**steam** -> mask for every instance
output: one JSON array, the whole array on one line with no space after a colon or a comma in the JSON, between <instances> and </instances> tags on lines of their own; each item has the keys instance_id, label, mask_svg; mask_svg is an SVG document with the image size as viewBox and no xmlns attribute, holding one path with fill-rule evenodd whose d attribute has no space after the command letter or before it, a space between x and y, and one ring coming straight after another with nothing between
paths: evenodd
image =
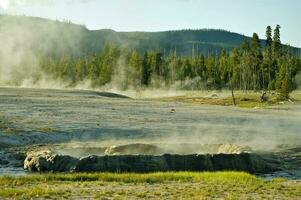
<instances>
[{"instance_id":1,"label":"steam","mask_svg":"<svg viewBox=\"0 0 301 200\"><path fill-rule=\"evenodd\" d=\"M17 29L8 29L4 30L9 34L3 34L1 43L2 41L0 52L0 80L2 85L21 85L22 81L26 81L26 79L32 79L40 72L37 72L38 60L37 58L30 49L30 44L33 39L34 41L34 36L32 35L24 29L20 28L21 29L15 28ZM27 37L27 41L23 40Z\"/></svg>"},{"instance_id":2,"label":"steam","mask_svg":"<svg viewBox=\"0 0 301 200\"><path fill-rule=\"evenodd\" d=\"M81 52L82 49L81 42L84 36L82 31L86 31L85 28L78 26L74 29L63 32L62 27L69 27L64 25L58 26L59 22L43 20L43 22L35 23L36 18L29 18L18 16L0 16L0 23L1 30L0 35L0 41L1 45L0 52L0 86L12 86L28 88L51 88L56 89L69 88L71 83L66 80L61 80L50 75L41 70L41 54L46 55L55 49L56 53L64 52L64 49ZM177 89L194 88L202 88L203 81L199 78L192 79L188 79L182 82L176 82L171 86L165 87L164 81L156 80L151 81L156 92L150 89L146 90L134 81L130 82L130 71L129 67L126 63L126 55L121 54L114 71L110 83L100 88L91 88L92 84L90 80L84 80L72 86L72 88L81 89L95 89L121 93L133 97L151 98L184 95L182 91L177 91ZM14 6L31 5L48 5L55 2L52 0L0 0L0 8L7 9ZM300 89L301 84L301 73L296 78ZM77 1L86 4L89 0ZM63 0L65 3L71 0ZM159 90L157 88L166 88ZM40 31L33 31L37 29Z\"/></svg>"},{"instance_id":3,"label":"steam","mask_svg":"<svg viewBox=\"0 0 301 200\"><path fill-rule=\"evenodd\" d=\"M83 47L81 46L84 39L84 32L86 28L78 25L66 24L61 25L62 22L51 21L45 20L39 21L39 18L28 18L20 16L0 16L0 41L1 45L0 52L0 86L9 87L38 88L49 88L56 89L69 88L71 83L67 80L61 80L42 70L41 65L42 59L46 57L54 52L60 56L66 51L76 55L81 55ZM121 55L117 63L118 64L114 71L111 82L103 87L97 89L101 90L113 90L118 91L136 88L135 85L128 83L129 78L127 74L128 67L125 63L126 55ZM50 3L53 1L4 1L0 0L2 8L8 9L12 6L27 4L43 4ZM81 89L96 89L91 87L91 81L86 79L71 86L72 88ZM84 3L88 1L80 1Z\"/></svg>"},{"instance_id":4,"label":"steam","mask_svg":"<svg viewBox=\"0 0 301 200\"><path fill-rule=\"evenodd\" d=\"M138 124L144 121L138 118L132 126L125 129L119 127L119 123L127 123L120 118L116 124L116 131L114 131L114 126L107 136L103 136L99 134L86 132L84 137L74 138L68 143L60 145L57 148L60 153L69 155L80 154L95 154L95 149L102 150L106 147L124 145L145 144L158 145L168 152L185 153L208 153L217 151L216 148L223 144L232 144L235 146L250 148L254 151L277 151L285 147L292 147L299 146L300 136L298 133L300 128L298 120L301 117L300 112L301 107L296 105L286 107L287 110L258 110L254 111L248 110L237 110L230 107L213 107L203 106L194 110L186 105L177 107L177 104L171 105L161 103L157 104L154 101L145 103L145 107L151 107L151 109L143 108L147 121L140 132ZM171 114L165 113L170 106L176 109L176 114ZM142 102L135 102L136 108L140 111L142 108L138 105ZM106 117L111 119L111 113L103 113ZM123 116L123 110L119 109L118 113ZM108 129L100 129L104 134ZM128 101L129 106L134 106ZM160 116L154 113L160 112ZM186 112L192 117L186 116ZM140 112L134 111L135 115Z\"/></svg>"},{"instance_id":5,"label":"steam","mask_svg":"<svg viewBox=\"0 0 301 200\"><path fill-rule=\"evenodd\" d=\"M6 10L8 10L12 8L16 8L24 6L29 6L27 5L34 6L45 6L54 5L58 3L64 3L68 4L75 3L87 3L91 1L92 0L0 0L0 11L1 9Z\"/></svg>"},{"instance_id":6,"label":"steam","mask_svg":"<svg viewBox=\"0 0 301 200\"><path fill-rule=\"evenodd\" d=\"M1 32L0 33L1 44L0 53L0 86L10 86L36 88L65 88L69 85L67 81L55 79L41 70L41 61L42 57L55 49L56 53L62 52L66 49L81 49L80 42L83 37L82 35L83 27L69 31L62 30L57 24L62 22L46 21L42 23L35 24L35 21L40 20L37 18L24 18L20 16L1 16L0 21ZM21 3L24 1L5 1L1 1L1 5L3 8L15 3ZM65 33L64 37L61 37L62 33ZM36 28L40 31L35 31ZM61 43L63 39L64 44Z\"/></svg>"},{"instance_id":7,"label":"steam","mask_svg":"<svg viewBox=\"0 0 301 200\"><path fill-rule=\"evenodd\" d=\"M7 10L13 7L18 7L28 5L48 5L55 2L53 1L55 0L0 0L0 8Z\"/></svg>"},{"instance_id":8,"label":"steam","mask_svg":"<svg viewBox=\"0 0 301 200\"><path fill-rule=\"evenodd\" d=\"M0 8L1 8L5 10L9 8L10 4L9 0L0 0Z\"/></svg>"},{"instance_id":9,"label":"steam","mask_svg":"<svg viewBox=\"0 0 301 200\"><path fill-rule=\"evenodd\" d=\"M20 40L22 32L20 29L20 31L14 30L13 37L7 38L7 37L3 39L2 47L0 50L1 63L0 68L0 79L1 85L6 86L17 85L21 86L25 84L27 86L30 82L34 82L34 77L37 77L39 75L38 68L38 58L30 51L28 43L24 43L24 40ZM28 37L28 41L34 39L24 31L24 36Z\"/></svg>"}]
</instances>

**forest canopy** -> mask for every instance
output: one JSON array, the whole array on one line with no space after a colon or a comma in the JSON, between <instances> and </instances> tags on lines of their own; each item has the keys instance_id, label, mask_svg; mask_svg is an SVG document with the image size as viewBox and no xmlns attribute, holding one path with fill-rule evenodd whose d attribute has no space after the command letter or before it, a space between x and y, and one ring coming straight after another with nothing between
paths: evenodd
<instances>
[{"instance_id":1,"label":"forest canopy","mask_svg":"<svg viewBox=\"0 0 301 200\"><path fill-rule=\"evenodd\" d=\"M255 32L250 41L244 41L239 47L229 51L224 50L220 53L212 53L207 55L194 53L193 47L191 56L179 56L175 50L167 55L159 51L146 51L142 54L135 49L121 48L114 44L107 43L100 54L95 54L91 56L73 57L62 54L60 57L49 57L42 59L40 65L43 71L54 78L66 81L72 86L84 81L90 80L92 87L100 87L112 84L119 89L125 90L130 89L157 88L172 88L192 90L213 89L224 89L233 87L233 89L246 91L251 90L257 91L262 90L276 90L281 94L281 98L286 99L290 91L297 88L295 78L297 74L301 69L301 62L300 57L292 53L290 47L281 43L280 34L280 27L278 24L273 31L270 26L267 27L265 44L262 45L257 34Z\"/></svg>"}]
</instances>

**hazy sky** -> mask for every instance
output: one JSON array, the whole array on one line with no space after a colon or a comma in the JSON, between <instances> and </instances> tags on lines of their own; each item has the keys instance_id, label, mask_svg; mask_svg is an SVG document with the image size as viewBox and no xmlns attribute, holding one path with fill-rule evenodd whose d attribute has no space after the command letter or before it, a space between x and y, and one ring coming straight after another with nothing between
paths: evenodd
<instances>
[{"instance_id":1,"label":"hazy sky","mask_svg":"<svg viewBox=\"0 0 301 200\"><path fill-rule=\"evenodd\" d=\"M97 29L108 28L120 31L132 31L136 30L145 31L155 31L181 29L215 28L228 30L251 36L253 32L257 32L261 38L265 37L265 29L267 25L273 25L280 24L282 28L282 39L283 43L288 43L292 45L301 47L301 0L0 0L1 13L17 14L21 14L61 20L66 19L79 24L84 24L90 29Z\"/></svg>"}]
</instances>

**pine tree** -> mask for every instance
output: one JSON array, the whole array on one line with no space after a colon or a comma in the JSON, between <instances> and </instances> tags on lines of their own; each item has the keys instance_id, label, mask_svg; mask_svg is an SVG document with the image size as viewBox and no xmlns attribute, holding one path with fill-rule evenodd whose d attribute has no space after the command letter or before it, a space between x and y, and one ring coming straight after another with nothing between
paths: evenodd
<instances>
[{"instance_id":1,"label":"pine tree","mask_svg":"<svg viewBox=\"0 0 301 200\"><path fill-rule=\"evenodd\" d=\"M272 37L272 30L271 26L267 26L266 31L266 47L267 49L271 48L273 40Z\"/></svg>"},{"instance_id":2,"label":"pine tree","mask_svg":"<svg viewBox=\"0 0 301 200\"><path fill-rule=\"evenodd\" d=\"M101 67L99 75L100 79L100 85L104 85L110 82L112 77L113 72L117 65L117 62L119 58L120 54L120 50L114 45L106 45L103 53L101 56L102 58L101 63Z\"/></svg>"},{"instance_id":3,"label":"pine tree","mask_svg":"<svg viewBox=\"0 0 301 200\"><path fill-rule=\"evenodd\" d=\"M148 52L145 52L143 57L142 66L142 70L141 74L142 72L141 79L141 84L145 86L148 86L150 77L150 72L149 65L148 56Z\"/></svg>"},{"instance_id":4,"label":"pine tree","mask_svg":"<svg viewBox=\"0 0 301 200\"><path fill-rule=\"evenodd\" d=\"M253 33L253 35L251 39L251 44L250 42L251 50L254 52L256 52L260 50L260 42L259 37L257 33Z\"/></svg>"},{"instance_id":5,"label":"pine tree","mask_svg":"<svg viewBox=\"0 0 301 200\"><path fill-rule=\"evenodd\" d=\"M89 79L94 87L102 86L113 81L122 89L127 89L131 86L138 89L141 85L145 87L153 86L160 87L168 87L179 83L187 89L201 88L214 89L228 88L232 90L238 89L246 91L251 90L264 90L269 89L278 91L280 100L289 98L289 93L296 88L295 77L301 70L301 58L291 51L291 47L287 46L281 45L280 34L280 26L277 25L272 39L272 30L269 25L266 30L266 43L265 48L261 48L261 44L258 36L255 32L250 41L244 41L240 48L236 48L231 51L229 49L213 54L188 56L186 57L177 55L176 51L169 54L164 53L164 57L159 51L146 51L143 56L138 50L117 47L116 45L112 45L106 44L100 53L78 57L71 55L67 52L60 55L55 54L51 55L41 55L40 64L41 70L47 75L56 79L61 79L67 82L72 86L81 81ZM38 80L38 73L34 78Z\"/></svg>"},{"instance_id":6,"label":"pine tree","mask_svg":"<svg viewBox=\"0 0 301 200\"><path fill-rule=\"evenodd\" d=\"M268 88L271 89L273 89L273 84L271 84L272 76L273 64L272 45L273 41L272 36L272 30L271 26L267 26L266 31L266 46L264 50L263 57L263 62L261 66L262 76L262 85L264 90Z\"/></svg>"},{"instance_id":7,"label":"pine tree","mask_svg":"<svg viewBox=\"0 0 301 200\"><path fill-rule=\"evenodd\" d=\"M233 87L233 89L236 85L236 89L243 89L241 88L240 71L240 60L239 53L237 48L235 48L230 54L230 58L229 71L228 76L229 74L229 81Z\"/></svg>"},{"instance_id":8,"label":"pine tree","mask_svg":"<svg viewBox=\"0 0 301 200\"><path fill-rule=\"evenodd\" d=\"M149 53L149 60L150 76L151 82L155 84L155 86L159 87L161 84L160 85L161 76L163 73L162 67L163 62L163 58L161 53L156 51L153 51Z\"/></svg>"},{"instance_id":9,"label":"pine tree","mask_svg":"<svg viewBox=\"0 0 301 200\"><path fill-rule=\"evenodd\" d=\"M279 94L278 99L281 100L287 100L289 98L290 88L288 77L287 71L287 67L285 63L282 63L280 67L280 69L278 77L276 83L276 87L277 91Z\"/></svg>"},{"instance_id":10,"label":"pine tree","mask_svg":"<svg viewBox=\"0 0 301 200\"><path fill-rule=\"evenodd\" d=\"M89 58L88 71L88 73L87 78L92 81L92 86L97 86L99 82L99 77L101 65L101 63L99 63L100 58L95 55L94 55Z\"/></svg>"},{"instance_id":11,"label":"pine tree","mask_svg":"<svg viewBox=\"0 0 301 200\"><path fill-rule=\"evenodd\" d=\"M137 51L133 51L131 57L129 61L129 69L130 85L136 87L140 87L141 80L142 66L142 61L140 55Z\"/></svg>"},{"instance_id":12,"label":"pine tree","mask_svg":"<svg viewBox=\"0 0 301 200\"><path fill-rule=\"evenodd\" d=\"M280 25L277 25L275 29L274 30L273 40L272 45L272 50L274 58L277 59L281 57L282 50L281 47L280 30Z\"/></svg>"},{"instance_id":13,"label":"pine tree","mask_svg":"<svg viewBox=\"0 0 301 200\"><path fill-rule=\"evenodd\" d=\"M179 57L178 59L177 54L175 50L174 52L169 55L167 59L168 73L166 82L168 86L169 85L174 84L176 80L177 80L179 76L180 62Z\"/></svg>"}]
</instances>

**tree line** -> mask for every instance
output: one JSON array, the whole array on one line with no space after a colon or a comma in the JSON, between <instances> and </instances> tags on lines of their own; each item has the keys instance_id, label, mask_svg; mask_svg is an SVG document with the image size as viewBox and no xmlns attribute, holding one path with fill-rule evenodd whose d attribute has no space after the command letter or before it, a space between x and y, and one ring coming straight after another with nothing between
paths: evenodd
<instances>
[{"instance_id":1,"label":"tree line","mask_svg":"<svg viewBox=\"0 0 301 200\"><path fill-rule=\"evenodd\" d=\"M147 51L142 54L133 49L120 48L113 44L106 44L101 53L82 57L72 57L64 54L59 57L44 57L41 61L40 65L43 71L55 79L61 79L69 82L71 86L87 80L91 81L92 87L99 87L114 83L121 89L125 90L131 88L139 89L148 88L157 88L161 87L168 88L172 87L180 89L197 90L208 89L221 89L230 88L236 90L242 90L246 92L250 90L259 91L276 90L280 95L281 100L289 98L289 93L297 87L295 79L297 74L301 69L301 61L299 57L291 52L290 46L281 44L280 31L281 26L277 25L273 31L270 25L267 27L265 45L261 44L258 34L254 33L250 41L244 41L241 46L230 51L223 51L220 53L205 55L192 52L192 56L178 56L176 50L166 55L159 51Z\"/></svg>"}]
</instances>

